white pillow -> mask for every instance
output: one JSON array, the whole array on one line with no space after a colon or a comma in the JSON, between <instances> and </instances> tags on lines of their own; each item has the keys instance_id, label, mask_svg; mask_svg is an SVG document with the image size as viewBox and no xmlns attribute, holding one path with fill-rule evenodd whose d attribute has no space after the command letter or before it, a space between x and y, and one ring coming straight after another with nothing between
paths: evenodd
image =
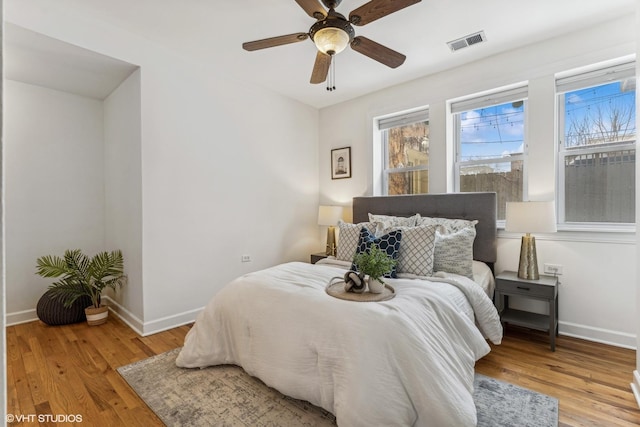
<instances>
[{"instance_id":1,"label":"white pillow","mask_svg":"<svg viewBox=\"0 0 640 427\"><path fill-rule=\"evenodd\" d=\"M473 260L473 280L480 285L489 298L493 299L495 287L495 280L492 272L488 265L483 262Z\"/></svg>"},{"instance_id":2,"label":"white pillow","mask_svg":"<svg viewBox=\"0 0 640 427\"><path fill-rule=\"evenodd\" d=\"M448 232L455 232L465 228L474 227L479 222L476 220L452 219L447 218L429 217L424 217L420 216L417 220L416 225L440 225L444 227Z\"/></svg>"},{"instance_id":3,"label":"white pillow","mask_svg":"<svg viewBox=\"0 0 640 427\"><path fill-rule=\"evenodd\" d=\"M463 228L454 232L449 232L436 230L436 240L434 260L434 272L443 271L462 275L473 279L473 245L476 235L475 226Z\"/></svg>"},{"instance_id":4,"label":"white pillow","mask_svg":"<svg viewBox=\"0 0 640 427\"><path fill-rule=\"evenodd\" d=\"M355 224L349 223L339 220L338 225L339 234L338 235L338 241L336 253L336 259L339 260L352 262L355 255L361 228L366 227L371 233L375 233L375 224L366 222Z\"/></svg>"},{"instance_id":5,"label":"white pillow","mask_svg":"<svg viewBox=\"0 0 640 427\"><path fill-rule=\"evenodd\" d=\"M400 246L397 267L397 274L411 274L419 276L432 276L433 272L437 226L420 226L418 227L394 227L385 231L388 232L393 229L402 231L402 242Z\"/></svg>"},{"instance_id":6,"label":"white pillow","mask_svg":"<svg viewBox=\"0 0 640 427\"><path fill-rule=\"evenodd\" d=\"M409 217L404 217L384 215L373 214L369 213L369 222L377 222L384 223L386 227L401 226L406 226L411 227L416 226L416 223L419 217L419 214L414 215Z\"/></svg>"}]
</instances>

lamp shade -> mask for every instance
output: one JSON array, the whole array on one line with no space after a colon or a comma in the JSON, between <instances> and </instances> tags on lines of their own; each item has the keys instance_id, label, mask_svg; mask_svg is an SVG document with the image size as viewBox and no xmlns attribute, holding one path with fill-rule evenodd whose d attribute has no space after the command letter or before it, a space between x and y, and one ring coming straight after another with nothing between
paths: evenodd
<instances>
[{"instance_id":1,"label":"lamp shade","mask_svg":"<svg viewBox=\"0 0 640 427\"><path fill-rule=\"evenodd\" d=\"M329 226L335 226L342 217L343 211L343 207L339 206L324 206L320 205L318 212L318 225Z\"/></svg>"},{"instance_id":2,"label":"lamp shade","mask_svg":"<svg viewBox=\"0 0 640 427\"><path fill-rule=\"evenodd\" d=\"M329 55L334 55L339 53L344 50L350 41L349 34L340 28L334 27L327 27L321 29L314 34L313 40L317 48L322 52Z\"/></svg>"},{"instance_id":3,"label":"lamp shade","mask_svg":"<svg viewBox=\"0 0 640 427\"><path fill-rule=\"evenodd\" d=\"M549 233L557 231L555 208L555 202L547 202L530 201L526 202L507 202L506 207L506 218L505 231L510 232L537 233Z\"/></svg>"}]
</instances>

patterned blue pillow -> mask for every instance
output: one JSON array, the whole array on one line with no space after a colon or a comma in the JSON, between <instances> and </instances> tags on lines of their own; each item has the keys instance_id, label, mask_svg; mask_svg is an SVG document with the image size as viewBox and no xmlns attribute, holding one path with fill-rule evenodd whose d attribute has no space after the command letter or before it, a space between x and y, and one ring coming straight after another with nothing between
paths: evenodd
<instances>
[{"instance_id":1,"label":"patterned blue pillow","mask_svg":"<svg viewBox=\"0 0 640 427\"><path fill-rule=\"evenodd\" d=\"M369 231L366 227L362 227L360 234L356 251L356 255L364 252L368 252L372 244L375 244L379 249L383 251L394 260L398 259L402 234L402 230L394 230L382 236L377 237ZM390 272L383 276L387 278L397 278L396 267L395 265ZM353 270L358 270L353 262L351 268Z\"/></svg>"}]
</instances>

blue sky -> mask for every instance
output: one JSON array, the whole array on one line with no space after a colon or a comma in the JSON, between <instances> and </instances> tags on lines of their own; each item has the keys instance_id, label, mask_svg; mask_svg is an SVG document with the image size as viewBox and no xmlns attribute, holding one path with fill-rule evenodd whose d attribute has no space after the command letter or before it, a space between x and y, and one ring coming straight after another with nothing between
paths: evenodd
<instances>
[{"instance_id":1,"label":"blue sky","mask_svg":"<svg viewBox=\"0 0 640 427\"><path fill-rule=\"evenodd\" d=\"M492 157L501 157L514 153L522 153L523 147L524 123L524 106L513 103L499 105L465 112L461 113L461 152L462 160L469 160Z\"/></svg>"},{"instance_id":2,"label":"blue sky","mask_svg":"<svg viewBox=\"0 0 640 427\"><path fill-rule=\"evenodd\" d=\"M582 123L586 117L591 124L591 128L588 132L590 136L596 139L602 136L595 123L598 117L602 119L606 128L611 130L611 111L616 110L620 112L624 112L624 122L628 124L628 133L635 135L636 122L635 117L635 91L630 88L626 88L620 81L608 84L599 86L575 91L567 93L565 97L565 117L566 129L569 130L571 122L575 122Z\"/></svg>"},{"instance_id":3,"label":"blue sky","mask_svg":"<svg viewBox=\"0 0 640 427\"><path fill-rule=\"evenodd\" d=\"M508 103L465 112L461 113L461 161L488 158L500 158L510 154L522 153L523 149L524 129L524 106L516 103ZM635 112L635 90L622 90L623 86L620 82L616 82L596 87L569 92L565 95L565 122L569 123L573 120L582 121L586 115L592 119L598 115L598 108L603 112L599 115L605 122L605 126L610 126L609 119L611 108L626 109L630 108ZM635 135L635 113L629 126Z\"/></svg>"}]
</instances>

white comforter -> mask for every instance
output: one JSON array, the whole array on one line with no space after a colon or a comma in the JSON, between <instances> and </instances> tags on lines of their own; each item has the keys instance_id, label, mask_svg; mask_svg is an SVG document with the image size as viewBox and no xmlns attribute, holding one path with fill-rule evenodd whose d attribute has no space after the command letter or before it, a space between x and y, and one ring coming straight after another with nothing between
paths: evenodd
<instances>
[{"instance_id":1,"label":"white comforter","mask_svg":"<svg viewBox=\"0 0 640 427\"><path fill-rule=\"evenodd\" d=\"M340 267L293 262L245 275L233 281L218 293L201 313L186 337L184 346L176 361L177 366L191 368L222 364L235 364L286 395L306 400L335 414L339 426L472 426L476 424L476 410L472 396L475 361L488 353L490 349L483 335L499 345L503 332L496 310L487 295L472 280L454 275L438 278L433 282L411 279L388 279L397 292L395 299L379 303L353 302L332 298L324 290L331 277L343 275ZM462 292L475 314L475 320L464 313L469 308L456 306L449 295Z\"/></svg>"}]
</instances>

